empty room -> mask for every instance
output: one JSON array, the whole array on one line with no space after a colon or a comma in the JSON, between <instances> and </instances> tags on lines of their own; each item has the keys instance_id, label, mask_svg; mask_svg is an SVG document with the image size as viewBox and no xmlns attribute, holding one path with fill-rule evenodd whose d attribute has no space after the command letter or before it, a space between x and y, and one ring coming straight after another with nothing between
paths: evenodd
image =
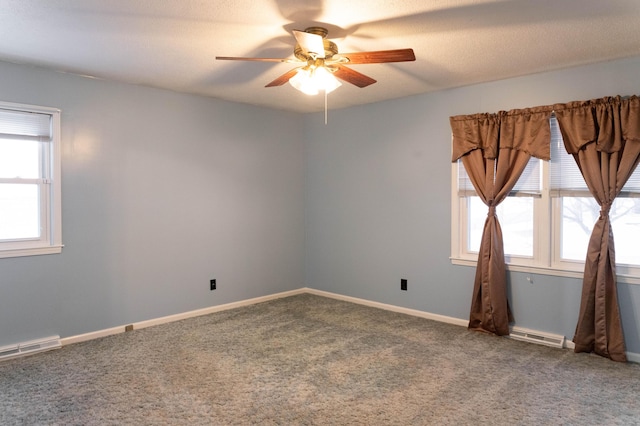
<instances>
[{"instance_id":1,"label":"empty room","mask_svg":"<svg viewBox=\"0 0 640 426\"><path fill-rule=\"evenodd\" d=\"M640 171L640 3L636 0L545 0L349 1L321 0L207 1L0 0L0 425L96 424L451 425L640 424Z\"/></svg>"}]
</instances>

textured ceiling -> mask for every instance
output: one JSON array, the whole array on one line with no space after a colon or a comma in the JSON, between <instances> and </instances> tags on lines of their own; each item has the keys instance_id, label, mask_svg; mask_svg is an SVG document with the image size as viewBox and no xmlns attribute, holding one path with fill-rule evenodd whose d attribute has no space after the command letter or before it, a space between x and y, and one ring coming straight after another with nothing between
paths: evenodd
<instances>
[{"instance_id":1,"label":"textured ceiling","mask_svg":"<svg viewBox=\"0 0 640 426\"><path fill-rule=\"evenodd\" d=\"M215 61L215 56L290 57L295 43L290 31L320 24L329 29L329 38L336 42L341 52L413 48L417 58L416 62L355 65L351 67L378 80L374 85L361 89L346 83L329 96L329 108L339 108L582 64L640 55L640 0L348 0L113 0L0 0L0 60L37 65L62 71L289 110L307 112L323 110L324 96L307 96L286 85L269 89L263 86L294 66L284 63Z\"/></svg>"}]
</instances>

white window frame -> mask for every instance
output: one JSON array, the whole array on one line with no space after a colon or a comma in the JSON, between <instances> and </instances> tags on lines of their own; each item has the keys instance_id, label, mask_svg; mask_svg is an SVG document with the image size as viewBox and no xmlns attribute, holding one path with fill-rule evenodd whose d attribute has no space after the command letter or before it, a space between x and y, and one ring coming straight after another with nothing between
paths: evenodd
<instances>
[{"instance_id":1,"label":"white window frame","mask_svg":"<svg viewBox=\"0 0 640 426\"><path fill-rule=\"evenodd\" d=\"M549 186L550 163L542 160L542 187L541 196L534 198L534 224L533 237L534 243L533 258L518 257L505 255L506 270L528 273L577 278L582 278L584 271L584 262L564 260L560 259L561 219L561 197L552 195ZM453 162L451 172L451 230L451 263L457 265L476 266L478 253L468 252L466 242L468 226L467 220L468 216L467 207L468 194L458 194L458 172L459 162ZM634 284L640 284L640 267L617 264L616 271L618 282ZM585 196L592 196L587 192Z\"/></svg>"},{"instance_id":2,"label":"white window frame","mask_svg":"<svg viewBox=\"0 0 640 426\"><path fill-rule=\"evenodd\" d=\"M51 116L51 140L47 142L49 147L40 151L41 158L40 165L45 171L43 179L26 179L16 178L12 179L2 178L0 182L5 183L37 183L40 191L40 206L41 230L39 239L0 241L0 258L4 258L61 253L63 246L62 241L61 168L60 125L61 110L56 108L4 102L0 102L0 109L45 114Z\"/></svg>"}]
</instances>

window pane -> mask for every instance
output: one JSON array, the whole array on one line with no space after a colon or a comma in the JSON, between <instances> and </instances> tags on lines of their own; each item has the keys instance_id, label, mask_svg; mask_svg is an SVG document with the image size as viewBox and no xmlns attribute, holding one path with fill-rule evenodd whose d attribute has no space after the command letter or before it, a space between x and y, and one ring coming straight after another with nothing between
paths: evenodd
<instances>
[{"instance_id":1,"label":"window pane","mask_svg":"<svg viewBox=\"0 0 640 426\"><path fill-rule=\"evenodd\" d=\"M0 240L31 239L40 238L39 191L38 184L0 184Z\"/></svg>"},{"instance_id":2,"label":"window pane","mask_svg":"<svg viewBox=\"0 0 640 426\"><path fill-rule=\"evenodd\" d=\"M482 234L487 215L488 209L486 205L476 196L467 197L468 203L468 221L469 227L468 232L467 251L470 252L475 253L479 252Z\"/></svg>"},{"instance_id":3,"label":"window pane","mask_svg":"<svg viewBox=\"0 0 640 426\"><path fill-rule=\"evenodd\" d=\"M529 257L533 257L533 198L529 197L508 197L497 207L497 213L503 233L505 255L524 256Z\"/></svg>"},{"instance_id":4,"label":"window pane","mask_svg":"<svg viewBox=\"0 0 640 426\"><path fill-rule=\"evenodd\" d=\"M599 217L600 208L594 199L590 197L562 197L562 227L561 258L567 260L584 261L590 236L594 226ZM614 236L616 263L629 265L640 266L640 252L637 248L637 243L640 239L640 198L631 198L617 197L610 210L610 218Z\"/></svg>"},{"instance_id":5,"label":"window pane","mask_svg":"<svg viewBox=\"0 0 640 426\"><path fill-rule=\"evenodd\" d=\"M497 207L497 213L503 233L505 255L533 257L533 197L508 197ZM487 216L488 208L478 197L468 197L469 217L468 252L478 252L480 245L484 224Z\"/></svg>"},{"instance_id":6,"label":"window pane","mask_svg":"<svg viewBox=\"0 0 640 426\"><path fill-rule=\"evenodd\" d=\"M592 197L562 197L561 201L562 205L561 234L561 259L566 260L585 261L587 248L590 236L595 222L599 216L600 207Z\"/></svg>"},{"instance_id":7,"label":"window pane","mask_svg":"<svg viewBox=\"0 0 640 426\"><path fill-rule=\"evenodd\" d=\"M40 146L40 142L19 140L14 140L0 139L0 178L40 178L40 159L39 154Z\"/></svg>"},{"instance_id":8,"label":"window pane","mask_svg":"<svg viewBox=\"0 0 640 426\"><path fill-rule=\"evenodd\" d=\"M638 241L640 241L640 198L628 198L618 197L614 202L610 211L610 217L614 235L616 263L636 266L640 266L640 250L638 250Z\"/></svg>"}]
</instances>

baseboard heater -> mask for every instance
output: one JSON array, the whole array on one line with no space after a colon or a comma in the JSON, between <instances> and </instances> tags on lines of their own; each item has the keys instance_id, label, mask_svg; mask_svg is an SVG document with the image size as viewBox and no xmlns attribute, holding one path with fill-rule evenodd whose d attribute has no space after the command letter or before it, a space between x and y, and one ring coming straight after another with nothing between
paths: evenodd
<instances>
[{"instance_id":1,"label":"baseboard heater","mask_svg":"<svg viewBox=\"0 0 640 426\"><path fill-rule=\"evenodd\" d=\"M60 337L56 335L41 339L24 342L18 344L0 347L0 361L4 360L28 355L55 349L62 348Z\"/></svg>"},{"instance_id":2,"label":"baseboard heater","mask_svg":"<svg viewBox=\"0 0 640 426\"><path fill-rule=\"evenodd\" d=\"M511 328L509 337L518 340L559 348L563 348L564 346L565 337L561 335L558 335L531 330L518 327Z\"/></svg>"}]
</instances>

